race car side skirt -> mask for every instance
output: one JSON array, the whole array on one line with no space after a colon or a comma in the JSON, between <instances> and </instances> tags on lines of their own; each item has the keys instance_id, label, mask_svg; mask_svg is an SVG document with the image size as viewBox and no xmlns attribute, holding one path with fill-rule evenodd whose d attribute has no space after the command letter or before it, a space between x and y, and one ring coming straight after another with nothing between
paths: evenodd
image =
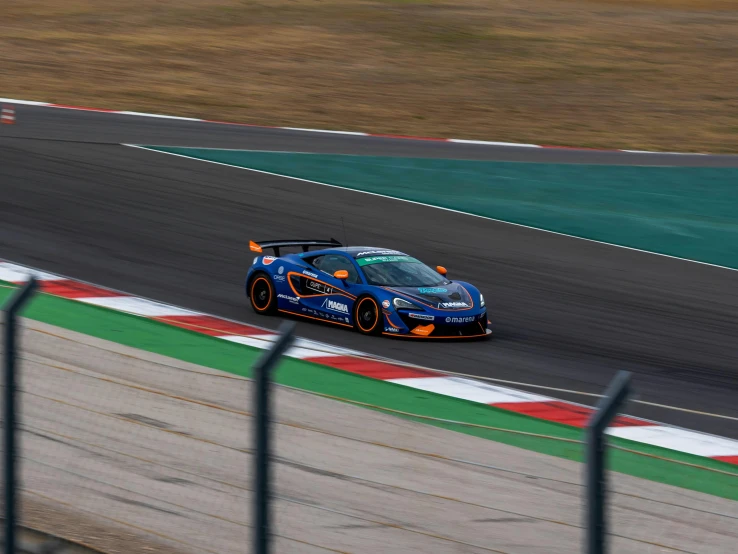
<instances>
[{"instance_id":1,"label":"race car side skirt","mask_svg":"<svg viewBox=\"0 0 738 554\"><path fill-rule=\"evenodd\" d=\"M485 334L460 336L455 335L451 336L424 336L408 334L398 334L383 332L382 335L403 339L411 339L434 340L448 340L452 339L469 340L487 338L492 335L492 330L486 329Z\"/></svg>"},{"instance_id":2,"label":"race car side skirt","mask_svg":"<svg viewBox=\"0 0 738 554\"><path fill-rule=\"evenodd\" d=\"M282 309L278 309L279 312L287 314L305 318L314 320L326 323L337 325L349 328L353 328L353 325L321 318L309 315L303 314Z\"/></svg>"}]
</instances>

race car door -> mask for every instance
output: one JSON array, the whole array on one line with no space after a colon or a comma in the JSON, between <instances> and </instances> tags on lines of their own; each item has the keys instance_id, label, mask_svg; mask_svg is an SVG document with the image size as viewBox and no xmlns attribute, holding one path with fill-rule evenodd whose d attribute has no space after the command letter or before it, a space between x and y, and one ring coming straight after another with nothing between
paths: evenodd
<instances>
[{"instance_id":1,"label":"race car door","mask_svg":"<svg viewBox=\"0 0 738 554\"><path fill-rule=\"evenodd\" d=\"M334 278L333 274L339 270L345 270L350 274L346 282L350 284L358 283L359 277L358 272L350 259L345 255L332 253L317 256L306 260L314 269L304 271L299 276L299 290L301 313L331 322L346 325L352 325L353 304L356 297L345 288L350 288L342 281Z\"/></svg>"}]
</instances>

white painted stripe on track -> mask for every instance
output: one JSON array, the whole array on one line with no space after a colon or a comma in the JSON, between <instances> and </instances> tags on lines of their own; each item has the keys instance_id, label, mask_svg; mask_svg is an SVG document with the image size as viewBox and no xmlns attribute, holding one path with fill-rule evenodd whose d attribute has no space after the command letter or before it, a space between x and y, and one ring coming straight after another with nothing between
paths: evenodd
<instances>
[{"instance_id":1,"label":"white painted stripe on track","mask_svg":"<svg viewBox=\"0 0 738 554\"><path fill-rule=\"evenodd\" d=\"M31 269L15 264L8 262L0 262L0 280L11 282L24 282L29 279L30 275L34 275L39 280L45 281L66 280L65 278L53 274Z\"/></svg>"},{"instance_id":2,"label":"white painted stripe on track","mask_svg":"<svg viewBox=\"0 0 738 554\"><path fill-rule=\"evenodd\" d=\"M6 98L0 98L0 102L4 102L22 105L36 106L45 107L50 107L50 104L46 102L29 101L25 100L21 100Z\"/></svg>"},{"instance_id":3,"label":"white painted stripe on track","mask_svg":"<svg viewBox=\"0 0 738 554\"><path fill-rule=\"evenodd\" d=\"M320 357L333 357L341 355L337 352L333 353L325 352L325 350L320 351L316 350L313 342L305 339L297 338L293 346L288 349L285 354L286 356L300 359ZM233 342L263 349L270 347L277 339L278 335L264 335L242 336L226 335L219 338Z\"/></svg>"},{"instance_id":4,"label":"white painted stripe on track","mask_svg":"<svg viewBox=\"0 0 738 554\"><path fill-rule=\"evenodd\" d=\"M618 437L639 442L706 457L738 455L738 441L734 440L680 428L667 426L636 426L632 427L614 427L606 429L607 434Z\"/></svg>"},{"instance_id":5,"label":"white painted stripe on track","mask_svg":"<svg viewBox=\"0 0 738 554\"><path fill-rule=\"evenodd\" d=\"M362 132L343 131L331 130L327 130L307 128L283 127L275 127L283 130L297 131L304 132L312 132L334 134L339 134L357 136L372 136L368 133Z\"/></svg>"},{"instance_id":6,"label":"white painted stripe on track","mask_svg":"<svg viewBox=\"0 0 738 554\"><path fill-rule=\"evenodd\" d=\"M543 148L543 146L535 144L521 143L515 143L495 141L476 140L466 139L448 139L448 142L456 143L460 144L481 145L511 147L538 148Z\"/></svg>"},{"instance_id":7,"label":"white painted stripe on track","mask_svg":"<svg viewBox=\"0 0 738 554\"><path fill-rule=\"evenodd\" d=\"M393 138L389 135L364 132L341 131L321 129L287 127L251 124L195 118L131 111L104 109L70 105L6 98L0 98L0 102L4 102L22 105L95 112L156 118L220 124L248 126L265 129L276 129L325 133L330 133L383 138ZM464 144L473 144L493 146L529 148L556 148L580 150L590 150L584 147L568 146L547 146L536 144L464 139L445 138L441 137L431 139L411 136L395 136L394 138L412 140L434 140L440 142L450 142ZM613 149L603 149L599 152L619 152L641 154L652 154L689 155L720 155L710 153L670 152L639 150Z\"/></svg>"},{"instance_id":8,"label":"white painted stripe on track","mask_svg":"<svg viewBox=\"0 0 738 554\"><path fill-rule=\"evenodd\" d=\"M330 345L309 339L296 337L293 345L299 347L314 350L314 355L318 356L324 353L324 355L357 355L364 356L365 354L358 351ZM260 348L266 347L277 340L278 334L274 333L270 334L248 335L235 336L235 338L253 338L262 341ZM218 337L225 339L234 338L234 335L224 335ZM327 348L331 348L331 354L326 353Z\"/></svg>"},{"instance_id":9,"label":"white painted stripe on track","mask_svg":"<svg viewBox=\"0 0 738 554\"><path fill-rule=\"evenodd\" d=\"M122 115L127 115L143 117L149 117L154 118L176 120L184 121L201 122L205 122L205 120L198 118L194 118L178 116L174 116L157 114L153 114L140 112L130 111L116 111L112 112L107 112Z\"/></svg>"},{"instance_id":10,"label":"white painted stripe on track","mask_svg":"<svg viewBox=\"0 0 738 554\"><path fill-rule=\"evenodd\" d=\"M116 297L94 297L78 298L77 300L85 303L108 308L133 314L146 317L189 316L205 315L199 312L184 309L153 301L131 296L118 296Z\"/></svg>"},{"instance_id":11,"label":"white painted stripe on track","mask_svg":"<svg viewBox=\"0 0 738 554\"><path fill-rule=\"evenodd\" d=\"M425 377L421 378L409 378L391 379L387 381L417 389L486 404L518 402L543 402L552 401L552 398L513 389L486 384L475 380L456 377Z\"/></svg>"},{"instance_id":12,"label":"white painted stripe on track","mask_svg":"<svg viewBox=\"0 0 738 554\"><path fill-rule=\"evenodd\" d=\"M391 196L303 178L245 167L227 163L201 159L196 157L159 150L140 145L125 143L120 144L124 146L167 155L218 165L304 182L387 199L432 208L463 215L550 234L623 249L630 251L657 256L679 261L693 263L704 266L732 271L738 271L738 269L711 263L641 249L597 240L508 221L466 212L459 210ZM185 149L194 147L181 147Z\"/></svg>"},{"instance_id":13,"label":"white painted stripe on track","mask_svg":"<svg viewBox=\"0 0 738 554\"><path fill-rule=\"evenodd\" d=\"M662 152L639 150L627 150L619 150L622 152L640 154L660 154L667 155L690 156L702 156L711 155L706 153L686 152Z\"/></svg>"}]
</instances>

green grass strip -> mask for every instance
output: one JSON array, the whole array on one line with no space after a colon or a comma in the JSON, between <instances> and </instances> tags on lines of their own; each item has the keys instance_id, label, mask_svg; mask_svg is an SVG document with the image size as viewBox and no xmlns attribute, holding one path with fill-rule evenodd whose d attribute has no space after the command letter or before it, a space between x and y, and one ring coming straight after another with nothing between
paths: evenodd
<instances>
[{"instance_id":1,"label":"green grass strip","mask_svg":"<svg viewBox=\"0 0 738 554\"><path fill-rule=\"evenodd\" d=\"M26 317L113 342L247 377L251 375L251 367L263 351L252 347L226 341L144 318L44 294L36 296L22 314ZM284 358L276 373L276 380L284 385L404 412L528 433L573 440L583 440L583 430L463 400L372 379L297 359ZM732 464L613 437L610 444L640 452L649 456L614 449L610 449L609 460L611 470L738 501L738 473ZM575 461L583 461L583 445L522 434L463 426L452 423L422 420L436 426ZM0 302L4 302L12 292L12 288L0 287ZM467 457L482 462L470 453L459 453L460 458ZM427 450L433 451L432 443Z\"/></svg>"}]
</instances>

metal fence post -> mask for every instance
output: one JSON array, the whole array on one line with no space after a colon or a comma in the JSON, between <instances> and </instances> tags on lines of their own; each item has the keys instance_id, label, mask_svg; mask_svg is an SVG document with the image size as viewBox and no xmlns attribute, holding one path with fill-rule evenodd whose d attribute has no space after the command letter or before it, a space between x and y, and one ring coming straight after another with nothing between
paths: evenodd
<instances>
[{"instance_id":1,"label":"metal fence post","mask_svg":"<svg viewBox=\"0 0 738 554\"><path fill-rule=\"evenodd\" d=\"M22 288L18 289L3 307L4 333L4 384L5 388L4 401L4 420L5 424L4 441L5 460L4 475L5 497L5 554L15 554L16 550L17 489L16 446L16 355L16 316L30 298L37 287L36 279L32 277Z\"/></svg>"},{"instance_id":2,"label":"metal fence post","mask_svg":"<svg viewBox=\"0 0 738 554\"><path fill-rule=\"evenodd\" d=\"M604 432L628 397L630 393L631 372L619 371L608 387L598 404L587 425L586 434L586 472L587 478L586 527L586 554L606 554L606 485L605 462L605 443Z\"/></svg>"},{"instance_id":3,"label":"metal fence post","mask_svg":"<svg viewBox=\"0 0 738 554\"><path fill-rule=\"evenodd\" d=\"M291 345L294 339L295 322L285 322L279 329L280 335L274 345L260 357L253 369L255 435L254 470L254 545L253 554L268 554L270 550L270 498L271 494L270 483L270 398L271 372L278 362L280 358Z\"/></svg>"}]
</instances>

